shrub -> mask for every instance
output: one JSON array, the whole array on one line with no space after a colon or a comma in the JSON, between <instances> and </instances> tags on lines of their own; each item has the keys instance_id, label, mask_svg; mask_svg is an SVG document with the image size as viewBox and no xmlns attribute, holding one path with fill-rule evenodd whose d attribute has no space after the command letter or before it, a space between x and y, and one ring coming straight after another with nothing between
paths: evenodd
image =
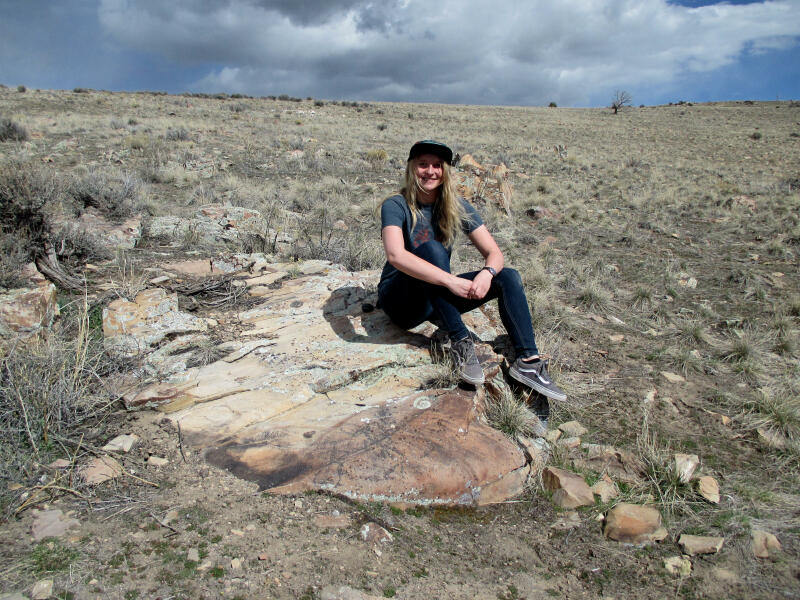
<instances>
[{"instance_id":1,"label":"shrub","mask_svg":"<svg viewBox=\"0 0 800 600\"><path fill-rule=\"evenodd\" d=\"M102 389L99 376L110 376L113 364L103 351L102 336L91 330L88 307L84 303L81 310L64 309L61 324L47 340L0 348L0 413L4 416L0 430L0 478L15 480L29 478L36 463L42 464L50 460L63 443L72 441L76 427L87 420L104 412L110 406L109 394Z\"/></svg>"},{"instance_id":2,"label":"shrub","mask_svg":"<svg viewBox=\"0 0 800 600\"><path fill-rule=\"evenodd\" d=\"M22 93L26 92L27 90L26 86L24 85L18 85L17 88L17 92Z\"/></svg>"},{"instance_id":3,"label":"shrub","mask_svg":"<svg viewBox=\"0 0 800 600\"><path fill-rule=\"evenodd\" d=\"M0 165L0 231L2 235L0 243L4 252L10 248L18 248L21 252L17 253L26 263L33 259L36 250L42 248L47 240L50 230L50 224L47 213L52 204L59 200L61 193L61 186L52 173L33 163L12 161Z\"/></svg>"},{"instance_id":4,"label":"shrub","mask_svg":"<svg viewBox=\"0 0 800 600\"><path fill-rule=\"evenodd\" d=\"M137 212L141 206L139 196L142 183L135 175L128 173L114 174L110 175L101 171L90 171L85 177L73 180L68 189L69 195L83 207L93 207L113 220L121 221Z\"/></svg>"},{"instance_id":5,"label":"shrub","mask_svg":"<svg viewBox=\"0 0 800 600\"><path fill-rule=\"evenodd\" d=\"M189 135L187 130L181 127L182 128L172 129L173 128L168 129L165 135L165 139L168 141L185 141L189 139Z\"/></svg>"},{"instance_id":6,"label":"shrub","mask_svg":"<svg viewBox=\"0 0 800 600\"><path fill-rule=\"evenodd\" d=\"M28 133L25 128L7 118L2 118L0 121L0 141L24 141L28 139Z\"/></svg>"},{"instance_id":7,"label":"shrub","mask_svg":"<svg viewBox=\"0 0 800 600\"><path fill-rule=\"evenodd\" d=\"M557 106L557 103L553 101L552 100L549 104L549 107L554 108L558 107Z\"/></svg>"},{"instance_id":8,"label":"shrub","mask_svg":"<svg viewBox=\"0 0 800 600\"><path fill-rule=\"evenodd\" d=\"M367 156L367 160L375 165L381 165L385 163L388 157L387 152L383 149L375 149L373 150L369 150L366 155Z\"/></svg>"}]
</instances>

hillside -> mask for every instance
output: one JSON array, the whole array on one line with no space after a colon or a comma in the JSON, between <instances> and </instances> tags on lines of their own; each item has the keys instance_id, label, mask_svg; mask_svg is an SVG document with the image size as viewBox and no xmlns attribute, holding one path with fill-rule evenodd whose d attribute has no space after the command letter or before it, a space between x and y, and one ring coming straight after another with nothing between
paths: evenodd
<instances>
[{"instance_id":1,"label":"hillside","mask_svg":"<svg viewBox=\"0 0 800 600\"><path fill-rule=\"evenodd\" d=\"M612 110L370 103L31 90L0 89L0 144L1 286L11 291L28 283L20 268L52 248L64 276L57 294L61 312L48 335L24 339L3 334L3 442L0 592L30 592L34 581L53 578L57 597L94 598L320 598L341 584L374 596L405 598L767 598L800 596L800 348L800 105L790 102L689 104ZM324 261L367 282L357 302L369 300L383 261L377 207L396 189L412 142L438 138L484 167L507 166L511 209L506 213L487 179L478 184L466 165L461 172L476 194L474 201L512 266L523 274L539 345L552 358L551 370L570 398L549 408L550 465L578 472L591 485L604 473L589 460L595 444L622 450L636 464L637 476L612 481L620 495L573 512L559 509L537 475L515 499L479 508L399 507L316 491L287 496L263 493L258 485L208 463L165 412L134 408L128 390L169 380L151 359L109 357L102 343L102 315L116 299L133 299L168 264L212 265L173 276L180 310L216 325L213 337L195 340L188 362L172 372L213 363L242 336L243 315L273 289L308 276ZM621 501L656 507L668 532L665 540L639 547L604 538L600 517ZM81 483L73 471L119 433L140 438L132 451L117 456L126 474L97 486ZM669 574L663 560L683 554L678 541L682 534L724 537L721 551L691 557L691 574ZM212 268L257 254L278 276L245 289ZM69 510L78 524L56 540L32 540L35 510ZM698 456L697 474L715 478L720 488L719 503L708 502L675 470L675 453ZM774 533L782 548L764 559L752 555L753 531ZM366 523L389 529L392 542L365 542L358 533ZM577 443L563 443L554 432L572 420L586 428ZM431 388L454 387L444 366L422 377ZM461 243L455 254L464 271L480 263L478 254ZM502 360L506 348L501 337L486 344ZM73 465L62 472L44 467L58 457ZM217 210L225 211L225 224L208 225ZM125 223L120 239L103 232ZM160 354L167 362L186 348ZM189 289L214 279L201 293Z\"/></svg>"}]
</instances>

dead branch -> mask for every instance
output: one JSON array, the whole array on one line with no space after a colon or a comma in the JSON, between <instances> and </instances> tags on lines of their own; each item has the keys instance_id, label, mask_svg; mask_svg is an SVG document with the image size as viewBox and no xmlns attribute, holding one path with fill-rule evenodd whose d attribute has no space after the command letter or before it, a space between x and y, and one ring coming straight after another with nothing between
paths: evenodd
<instances>
[{"instance_id":1,"label":"dead branch","mask_svg":"<svg viewBox=\"0 0 800 600\"><path fill-rule=\"evenodd\" d=\"M84 289L84 282L81 280L65 272L59 263L55 249L50 244L46 244L44 253L38 253L35 259L35 263L39 271L59 287L68 290L80 291Z\"/></svg>"}]
</instances>

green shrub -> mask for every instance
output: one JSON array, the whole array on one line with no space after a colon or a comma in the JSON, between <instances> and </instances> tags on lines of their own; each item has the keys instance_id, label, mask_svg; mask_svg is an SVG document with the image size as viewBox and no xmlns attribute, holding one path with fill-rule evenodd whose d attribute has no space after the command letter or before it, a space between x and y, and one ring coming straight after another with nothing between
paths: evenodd
<instances>
[{"instance_id":1,"label":"green shrub","mask_svg":"<svg viewBox=\"0 0 800 600\"><path fill-rule=\"evenodd\" d=\"M26 86L21 84L17 86L17 92L21 93L25 93L27 90Z\"/></svg>"},{"instance_id":2,"label":"green shrub","mask_svg":"<svg viewBox=\"0 0 800 600\"><path fill-rule=\"evenodd\" d=\"M10 161L0 165L0 286L13 287L20 282L17 280L21 266L33 260L49 239L51 228L49 214L53 207L60 199L62 190L59 182L52 173L33 163Z\"/></svg>"},{"instance_id":3,"label":"green shrub","mask_svg":"<svg viewBox=\"0 0 800 600\"><path fill-rule=\"evenodd\" d=\"M5 141L24 141L28 139L28 134L26 129L22 126L6 118L0 119L0 142Z\"/></svg>"},{"instance_id":4,"label":"green shrub","mask_svg":"<svg viewBox=\"0 0 800 600\"><path fill-rule=\"evenodd\" d=\"M86 176L73 180L68 190L69 195L78 202L80 207L93 207L113 220L121 221L137 212L140 208L140 191L142 183L135 175L128 173L109 174L102 171L90 171Z\"/></svg>"}]
</instances>

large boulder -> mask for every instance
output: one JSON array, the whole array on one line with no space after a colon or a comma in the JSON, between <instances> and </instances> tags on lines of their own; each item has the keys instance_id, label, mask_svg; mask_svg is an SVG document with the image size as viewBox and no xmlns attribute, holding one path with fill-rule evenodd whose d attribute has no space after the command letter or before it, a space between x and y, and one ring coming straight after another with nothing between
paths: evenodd
<instances>
[{"instance_id":1,"label":"large boulder","mask_svg":"<svg viewBox=\"0 0 800 600\"><path fill-rule=\"evenodd\" d=\"M395 327L380 310L373 310L375 272L351 273L323 261L263 266L258 275L246 281L250 293L261 301L255 308L219 317L219 328L241 327L237 339L220 345L226 356L206 366L194 368L126 396L127 407L156 406L181 427L185 442L206 451L207 460L276 493L298 493L312 489L333 491L358 500L383 500L399 504L483 504L505 500L521 491L530 469L520 447L484 422L481 412L483 390L425 388L441 369L431 361L431 347L442 335L430 322L408 332ZM466 316L466 322L475 335L489 343L497 337L497 312L488 307ZM488 377L501 386L500 358L483 342L477 348Z\"/></svg>"}]
</instances>

